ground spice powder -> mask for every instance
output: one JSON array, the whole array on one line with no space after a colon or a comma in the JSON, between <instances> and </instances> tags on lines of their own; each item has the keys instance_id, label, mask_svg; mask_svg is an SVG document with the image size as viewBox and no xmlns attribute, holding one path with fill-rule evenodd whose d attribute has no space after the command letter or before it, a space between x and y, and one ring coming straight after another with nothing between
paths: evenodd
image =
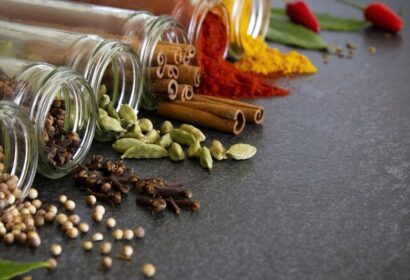
<instances>
[{"instance_id":1,"label":"ground spice powder","mask_svg":"<svg viewBox=\"0 0 410 280\"><path fill-rule=\"evenodd\" d=\"M228 38L225 24L220 17L210 12L203 22L203 26L199 37L197 46L198 56L198 61L204 73L204 78L198 92L202 94L237 98L253 98L260 97L283 96L288 94L287 90L265 84L264 79L254 74L237 69L234 65L224 60L223 56L227 38Z\"/></svg>"}]
</instances>

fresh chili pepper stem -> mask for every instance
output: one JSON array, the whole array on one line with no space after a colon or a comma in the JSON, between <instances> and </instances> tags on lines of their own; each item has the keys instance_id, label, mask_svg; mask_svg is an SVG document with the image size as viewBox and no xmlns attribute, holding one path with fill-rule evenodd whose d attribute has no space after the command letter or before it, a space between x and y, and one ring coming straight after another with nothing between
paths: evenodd
<instances>
[{"instance_id":1,"label":"fresh chili pepper stem","mask_svg":"<svg viewBox=\"0 0 410 280\"><path fill-rule=\"evenodd\" d=\"M351 0L338 0L341 2L356 8L363 10L366 8L365 5L362 5L358 3Z\"/></svg>"}]
</instances>

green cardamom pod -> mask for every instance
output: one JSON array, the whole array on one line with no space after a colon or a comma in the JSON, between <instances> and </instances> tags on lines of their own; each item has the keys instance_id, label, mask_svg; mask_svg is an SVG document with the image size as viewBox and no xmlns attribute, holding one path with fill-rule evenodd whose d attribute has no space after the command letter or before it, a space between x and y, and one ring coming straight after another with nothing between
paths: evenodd
<instances>
[{"instance_id":1,"label":"green cardamom pod","mask_svg":"<svg viewBox=\"0 0 410 280\"><path fill-rule=\"evenodd\" d=\"M109 103L105 108L105 109L110 117L111 117L117 120L117 121L121 122L121 118L117 112L112 104L113 103Z\"/></svg>"},{"instance_id":2,"label":"green cardamom pod","mask_svg":"<svg viewBox=\"0 0 410 280\"><path fill-rule=\"evenodd\" d=\"M99 99L100 98L102 97L102 96L107 94L107 89L105 85L103 84L99 87L97 95Z\"/></svg>"},{"instance_id":3,"label":"green cardamom pod","mask_svg":"<svg viewBox=\"0 0 410 280\"><path fill-rule=\"evenodd\" d=\"M213 160L210 151L207 147L202 147L199 153L200 165L204 168L209 169L207 170L212 170L213 162Z\"/></svg>"},{"instance_id":4,"label":"green cardamom pod","mask_svg":"<svg viewBox=\"0 0 410 280\"><path fill-rule=\"evenodd\" d=\"M163 147L167 149L169 147L170 147L173 142L169 133L167 133L163 135L156 143L158 145Z\"/></svg>"},{"instance_id":5,"label":"green cardamom pod","mask_svg":"<svg viewBox=\"0 0 410 280\"><path fill-rule=\"evenodd\" d=\"M179 129L173 129L170 131L170 135L172 139L172 140L182 145L186 145L189 146L193 144L196 140L194 136L191 134L183 130Z\"/></svg>"},{"instance_id":6,"label":"green cardamom pod","mask_svg":"<svg viewBox=\"0 0 410 280\"><path fill-rule=\"evenodd\" d=\"M179 128L193 135L196 139L197 140L201 142L206 140L206 136L202 133L202 131L192 125L186 124L182 124Z\"/></svg>"},{"instance_id":7,"label":"green cardamom pod","mask_svg":"<svg viewBox=\"0 0 410 280\"><path fill-rule=\"evenodd\" d=\"M195 158L199 157L199 153L201 149L201 145L199 141L195 141L194 143L189 146L188 151L188 157L191 158Z\"/></svg>"},{"instance_id":8,"label":"green cardamom pod","mask_svg":"<svg viewBox=\"0 0 410 280\"><path fill-rule=\"evenodd\" d=\"M169 121L164 121L161 126L160 129L161 134L165 134L168 133L174 128L171 122Z\"/></svg>"},{"instance_id":9,"label":"green cardamom pod","mask_svg":"<svg viewBox=\"0 0 410 280\"><path fill-rule=\"evenodd\" d=\"M181 161L185 160L185 154L182 148L178 143L174 142L173 142L169 150L169 155L171 160L177 162L177 161Z\"/></svg>"},{"instance_id":10,"label":"green cardamom pod","mask_svg":"<svg viewBox=\"0 0 410 280\"><path fill-rule=\"evenodd\" d=\"M108 117L108 113L103 109L99 108L98 109L99 118L101 119L105 117Z\"/></svg>"},{"instance_id":11,"label":"green cardamom pod","mask_svg":"<svg viewBox=\"0 0 410 280\"><path fill-rule=\"evenodd\" d=\"M164 148L160 146L153 144L147 144L141 143L143 144L138 144L126 150L124 154L120 157L123 159L130 158L140 159L144 159L159 158L168 157L169 155L168 151Z\"/></svg>"},{"instance_id":12,"label":"green cardamom pod","mask_svg":"<svg viewBox=\"0 0 410 280\"><path fill-rule=\"evenodd\" d=\"M148 132L152 130L153 129L153 125L151 121L150 120L146 118L143 118L139 120L138 123L140 127L143 132Z\"/></svg>"},{"instance_id":13,"label":"green cardamom pod","mask_svg":"<svg viewBox=\"0 0 410 280\"><path fill-rule=\"evenodd\" d=\"M135 111L132 107L127 104L122 104L119 111L119 115L129 126L134 125L137 123L137 116Z\"/></svg>"},{"instance_id":14,"label":"green cardamom pod","mask_svg":"<svg viewBox=\"0 0 410 280\"><path fill-rule=\"evenodd\" d=\"M227 159L227 152L223 145L220 141L216 140L213 140L211 145L210 150L211 154L215 160L222 160Z\"/></svg>"},{"instance_id":15,"label":"green cardamom pod","mask_svg":"<svg viewBox=\"0 0 410 280\"><path fill-rule=\"evenodd\" d=\"M146 143L152 144L158 141L161 137L158 131L154 129L150 131L145 135L147 140Z\"/></svg>"},{"instance_id":16,"label":"green cardamom pod","mask_svg":"<svg viewBox=\"0 0 410 280\"><path fill-rule=\"evenodd\" d=\"M227 155L232 158L236 160L244 160L248 159L252 157L256 154L257 150L255 147L248 144L244 144L241 143L231 146L227 152Z\"/></svg>"},{"instance_id":17,"label":"green cardamom pod","mask_svg":"<svg viewBox=\"0 0 410 280\"><path fill-rule=\"evenodd\" d=\"M105 108L111 101L109 96L105 94L103 95L99 98L99 105L98 103L99 108Z\"/></svg>"},{"instance_id":18,"label":"green cardamom pod","mask_svg":"<svg viewBox=\"0 0 410 280\"><path fill-rule=\"evenodd\" d=\"M121 125L121 123L114 118L113 118L109 116L106 116L100 119L102 127L109 132L121 133L126 131Z\"/></svg>"},{"instance_id":19,"label":"green cardamom pod","mask_svg":"<svg viewBox=\"0 0 410 280\"><path fill-rule=\"evenodd\" d=\"M123 153L128 149L136 145L140 144L144 143L143 142L137 139L133 138L120 138L122 139L118 139L113 145L114 150L115 150L120 153Z\"/></svg>"}]
</instances>

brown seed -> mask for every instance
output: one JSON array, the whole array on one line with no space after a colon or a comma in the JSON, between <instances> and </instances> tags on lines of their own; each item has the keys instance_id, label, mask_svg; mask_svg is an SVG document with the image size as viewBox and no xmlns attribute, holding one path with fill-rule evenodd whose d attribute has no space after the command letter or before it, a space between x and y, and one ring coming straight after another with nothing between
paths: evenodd
<instances>
[{"instance_id":1,"label":"brown seed","mask_svg":"<svg viewBox=\"0 0 410 280\"><path fill-rule=\"evenodd\" d=\"M143 265L141 270L145 277L146 277L150 278L154 276L156 271L155 266L152 264L148 263Z\"/></svg>"},{"instance_id":2,"label":"brown seed","mask_svg":"<svg viewBox=\"0 0 410 280\"><path fill-rule=\"evenodd\" d=\"M142 239L145 235L145 229L142 227L137 227L134 231L135 236L140 239Z\"/></svg>"},{"instance_id":3,"label":"brown seed","mask_svg":"<svg viewBox=\"0 0 410 280\"><path fill-rule=\"evenodd\" d=\"M4 235L3 239L4 243L7 243L5 244L9 245L14 243L14 235L12 233L8 233Z\"/></svg>"},{"instance_id":4,"label":"brown seed","mask_svg":"<svg viewBox=\"0 0 410 280\"><path fill-rule=\"evenodd\" d=\"M81 233L87 233L89 230L89 225L86 223L82 223L79 225L79 229Z\"/></svg>"},{"instance_id":5,"label":"brown seed","mask_svg":"<svg viewBox=\"0 0 410 280\"><path fill-rule=\"evenodd\" d=\"M16 239L19 244L25 244L27 240L27 236L26 234L21 232L21 234L20 232L17 236L16 234Z\"/></svg>"},{"instance_id":6,"label":"brown seed","mask_svg":"<svg viewBox=\"0 0 410 280\"><path fill-rule=\"evenodd\" d=\"M35 216L34 220L35 226L40 227L44 225L45 220L43 216Z\"/></svg>"},{"instance_id":7,"label":"brown seed","mask_svg":"<svg viewBox=\"0 0 410 280\"><path fill-rule=\"evenodd\" d=\"M64 208L69 211L73 211L74 210L76 206L74 201L70 200L67 200L64 204Z\"/></svg>"},{"instance_id":8,"label":"brown seed","mask_svg":"<svg viewBox=\"0 0 410 280\"><path fill-rule=\"evenodd\" d=\"M112 265L112 259L109 257L105 256L104 258L103 256L102 263L102 264L105 269L110 269Z\"/></svg>"},{"instance_id":9,"label":"brown seed","mask_svg":"<svg viewBox=\"0 0 410 280\"><path fill-rule=\"evenodd\" d=\"M88 196L87 197L86 202L89 206L93 206L96 202L97 200L95 196L94 195L90 195Z\"/></svg>"},{"instance_id":10,"label":"brown seed","mask_svg":"<svg viewBox=\"0 0 410 280\"><path fill-rule=\"evenodd\" d=\"M57 260L53 258L51 258L47 260L48 265L48 269L53 270L57 268L58 264Z\"/></svg>"},{"instance_id":11,"label":"brown seed","mask_svg":"<svg viewBox=\"0 0 410 280\"><path fill-rule=\"evenodd\" d=\"M110 183L107 182L105 183L101 186L101 191L105 193L109 192L111 189L112 188Z\"/></svg>"},{"instance_id":12,"label":"brown seed","mask_svg":"<svg viewBox=\"0 0 410 280\"><path fill-rule=\"evenodd\" d=\"M53 256L56 257L60 256L62 252L62 248L61 245L57 244L52 244L50 248L50 251Z\"/></svg>"},{"instance_id":13,"label":"brown seed","mask_svg":"<svg viewBox=\"0 0 410 280\"><path fill-rule=\"evenodd\" d=\"M41 244L41 240L37 232L33 231L31 231L27 233L28 246L36 248L39 247Z\"/></svg>"},{"instance_id":14,"label":"brown seed","mask_svg":"<svg viewBox=\"0 0 410 280\"><path fill-rule=\"evenodd\" d=\"M92 249L93 245L94 244L90 241L84 241L83 244L83 249L86 251L90 251Z\"/></svg>"},{"instance_id":15,"label":"brown seed","mask_svg":"<svg viewBox=\"0 0 410 280\"><path fill-rule=\"evenodd\" d=\"M101 254L109 254L111 252L112 248L112 244L109 242L103 242L102 244L101 242L100 248Z\"/></svg>"},{"instance_id":16,"label":"brown seed","mask_svg":"<svg viewBox=\"0 0 410 280\"><path fill-rule=\"evenodd\" d=\"M78 237L79 232L77 228L73 227L74 228L70 228L69 231L68 229L66 233L69 238L74 239Z\"/></svg>"}]
</instances>

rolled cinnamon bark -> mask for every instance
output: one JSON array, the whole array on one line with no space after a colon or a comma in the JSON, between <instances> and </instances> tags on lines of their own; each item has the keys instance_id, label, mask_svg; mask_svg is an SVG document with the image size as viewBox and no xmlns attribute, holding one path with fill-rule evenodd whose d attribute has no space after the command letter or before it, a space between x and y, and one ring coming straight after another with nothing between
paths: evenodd
<instances>
[{"instance_id":1,"label":"rolled cinnamon bark","mask_svg":"<svg viewBox=\"0 0 410 280\"><path fill-rule=\"evenodd\" d=\"M169 100L175 100L177 96L178 86L178 84L176 80L172 79L158 79L156 80L152 80L151 83L151 91L154 93L167 96Z\"/></svg>"},{"instance_id":2,"label":"rolled cinnamon bark","mask_svg":"<svg viewBox=\"0 0 410 280\"><path fill-rule=\"evenodd\" d=\"M179 75L179 70L177 66L168 64L164 66L164 78L167 79L178 79Z\"/></svg>"},{"instance_id":3,"label":"rolled cinnamon bark","mask_svg":"<svg viewBox=\"0 0 410 280\"><path fill-rule=\"evenodd\" d=\"M153 56L151 65L154 66L161 66L166 65L167 61L167 58L164 52L160 51L155 51Z\"/></svg>"},{"instance_id":4,"label":"rolled cinnamon bark","mask_svg":"<svg viewBox=\"0 0 410 280\"><path fill-rule=\"evenodd\" d=\"M175 50L168 48L164 48L159 50L164 53L169 64L178 65L183 63L183 55L182 51Z\"/></svg>"},{"instance_id":5,"label":"rolled cinnamon bark","mask_svg":"<svg viewBox=\"0 0 410 280\"><path fill-rule=\"evenodd\" d=\"M194 86L194 87L198 87L200 85L201 75L201 70L200 68L196 66L187 65L183 64L185 65L178 65L179 72L178 83L185 84L190 84Z\"/></svg>"},{"instance_id":6,"label":"rolled cinnamon bark","mask_svg":"<svg viewBox=\"0 0 410 280\"><path fill-rule=\"evenodd\" d=\"M145 70L145 75L151 78L152 79L162 79L164 76L165 65L161 65L163 66L147 67Z\"/></svg>"},{"instance_id":7,"label":"rolled cinnamon bark","mask_svg":"<svg viewBox=\"0 0 410 280\"><path fill-rule=\"evenodd\" d=\"M184 59L183 63L185 64L189 64L191 60L195 57L196 53L196 48L192 45L184 45Z\"/></svg>"},{"instance_id":8,"label":"rolled cinnamon bark","mask_svg":"<svg viewBox=\"0 0 410 280\"><path fill-rule=\"evenodd\" d=\"M191 85L183 84L179 84L178 87L177 95L177 99L184 101L188 101L192 99L194 92L193 93L193 88Z\"/></svg>"},{"instance_id":9,"label":"rolled cinnamon bark","mask_svg":"<svg viewBox=\"0 0 410 280\"><path fill-rule=\"evenodd\" d=\"M236 100L218 97L205 95L195 94L191 100L201 102L206 102L214 104L218 104L222 103L231 105L241 109L245 115L246 121L250 123L261 124L264 118L264 107L256 105Z\"/></svg>"},{"instance_id":10,"label":"rolled cinnamon bark","mask_svg":"<svg viewBox=\"0 0 410 280\"><path fill-rule=\"evenodd\" d=\"M245 118L242 111L238 109L236 116L231 120L220 117L208 112L199 110L191 107L189 105L185 106L174 102L161 102L157 109L157 113L161 116L178 120L184 122L192 124L210 128L225 132L231 133L235 135L239 135L243 131L245 124ZM191 103L189 102L181 102L184 103Z\"/></svg>"}]
</instances>

